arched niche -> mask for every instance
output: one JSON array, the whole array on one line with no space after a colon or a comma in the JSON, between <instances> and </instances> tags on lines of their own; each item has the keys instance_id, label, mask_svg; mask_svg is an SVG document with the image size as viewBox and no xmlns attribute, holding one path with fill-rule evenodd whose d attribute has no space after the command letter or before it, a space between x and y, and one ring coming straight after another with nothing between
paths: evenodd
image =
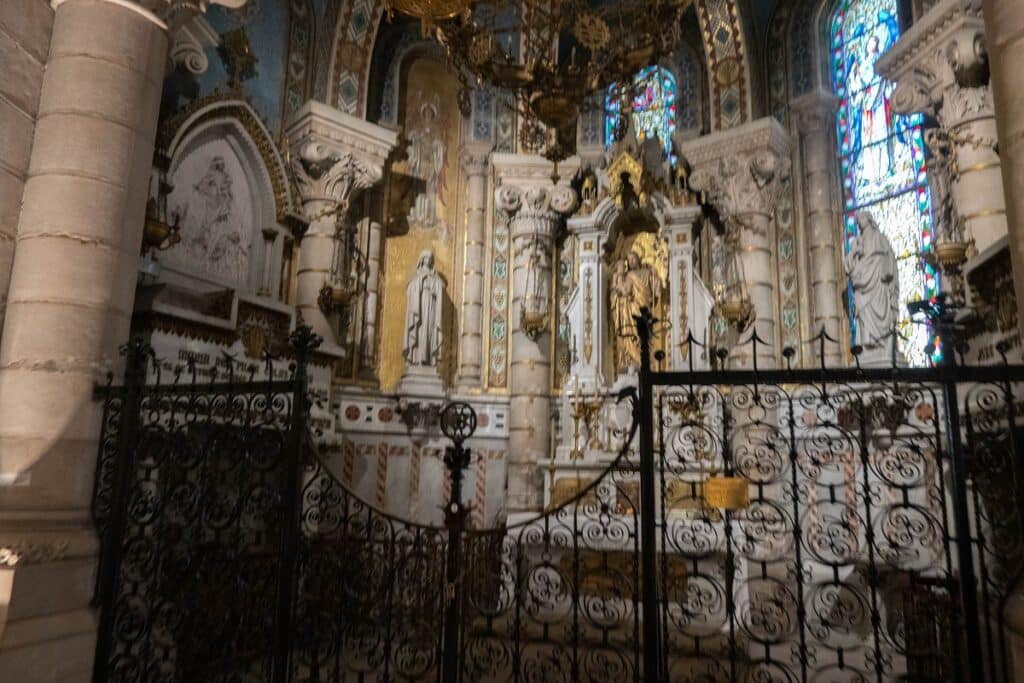
<instances>
[{"instance_id":1,"label":"arched niche","mask_svg":"<svg viewBox=\"0 0 1024 683\"><path fill-rule=\"evenodd\" d=\"M249 106L241 102L219 102L199 109L187 116L174 129L166 148L169 161L167 176L173 188L167 199L168 213L180 215L181 242L159 256L165 281L201 289L226 288L249 294L277 296L286 229L282 226L287 216L296 212L290 182L269 133Z\"/></svg>"},{"instance_id":2,"label":"arched niche","mask_svg":"<svg viewBox=\"0 0 1024 683\"><path fill-rule=\"evenodd\" d=\"M644 266L657 270L661 288L659 303L655 312L661 323L656 331L656 349L666 352L665 367L680 369L690 366L685 342L689 333L699 340L705 339L712 299L695 268L692 238L694 223L700 215L700 207L693 205L675 206L663 195L655 193L648 198L645 206L627 209L619 205L614 197L605 197L589 215L576 215L569 220L569 228L579 244L579 284L570 300L567 311L575 342L573 373L583 387L616 385L620 379L615 362L610 290L615 273L616 262L623 258L636 242L644 242L641 257ZM693 358L695 367L705 367L706 358ZM663 259L663 263L654 263L654 258Z\"/></svg>"}]
</instances>

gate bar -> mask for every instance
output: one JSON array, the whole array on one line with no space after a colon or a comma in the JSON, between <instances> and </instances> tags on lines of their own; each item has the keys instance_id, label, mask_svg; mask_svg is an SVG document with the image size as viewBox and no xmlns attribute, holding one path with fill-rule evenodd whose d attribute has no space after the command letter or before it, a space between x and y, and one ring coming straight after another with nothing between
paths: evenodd
<instances>
[{"instance_id":1,"label":"gate bar","mask_svg":"<svg viewBox=\"0 0 1024 683\"><path fill-rule=\"evenodd\" d=\"M641 557L644 675L644 681L651 683L660 683L667 680L662 669L661 641L660 634L656 543L655 474L653 426L649 416L653 415L653 385L650 358L650 340L654 319L649 309L644 306L640 315L635 318L639 334L641 363L639 375L637 408L641 417L639 431L640 476L641 482Z\"/></svg>"}]
</instances>

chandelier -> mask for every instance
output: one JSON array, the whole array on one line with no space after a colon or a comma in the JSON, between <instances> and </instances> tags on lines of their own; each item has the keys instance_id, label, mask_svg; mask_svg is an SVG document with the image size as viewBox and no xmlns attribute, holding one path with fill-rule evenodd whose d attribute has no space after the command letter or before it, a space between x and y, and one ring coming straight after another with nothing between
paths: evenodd
<instances>
[{"instance_id":1,"label":"chandelier","mask_svg":"<svg viewBox=\"0 0 1024 683\"><path fill-rule=\"evenodd\" d=\"M512 93L517 111L525 118L522 129L524 145L556 162L575 153L575 126L591 95L616 83L631 84L635 73L674 51L679 43L682 14L693 0L474 0L386 0L389 12L400 12L420 19L425 33L440 43L466 90L487 84ZM616 95L631 102L633 94L628 85L617 89Z\"/></svg>"}]
</instances>

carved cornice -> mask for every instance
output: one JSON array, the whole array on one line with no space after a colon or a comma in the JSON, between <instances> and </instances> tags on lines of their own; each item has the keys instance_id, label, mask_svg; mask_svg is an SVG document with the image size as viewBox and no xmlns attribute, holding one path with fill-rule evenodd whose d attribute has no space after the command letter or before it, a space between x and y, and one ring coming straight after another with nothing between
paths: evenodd
<instances>
[{"instance_id":1,"label":"carved cornice","mask_svg":"<svg viewBox=\"0 0 1024 683\"><path fill-rule=\"evenodd\" d=\"M791 165L789 154L789 136L773 118L761 120L736 129L702 137L684 146L682 152L694 169L690 177L690 185L694 190L705 193L723 219L742 221L749 214L771 215L781 190L783 180L789 176Z\"/></svg>"},{"instance_id":2,"label":"carved cornice","mask_svg":"<svg viewBox=\"0 0 1024 683\"><path fill-rule=\"evenodd\" d=\"M897 84L892 99L893 108L899 113L935 113L943 104L946 91L956 87L977 87L984 84L987 71L987 55L984 43L984 23L979 8L963 7L960 0L943 0L922 16L876 63L875 70L881 76Z\"/></svg>"},{"instance_id":3,"label":"carved cornice","mask_svg":"<svg viewBox=\"0 0 1024 683\"><path fill-rule=\"evenodd\" d=\"M359 160L363 166L383 170L391 152L397 143L397 132L360 119L318 102L311 100L300 108L287 128L286 135L292 148L298 150L303 157L325 159L332 157L341 159L348 155Z\"/></svg>"}]
</instances>

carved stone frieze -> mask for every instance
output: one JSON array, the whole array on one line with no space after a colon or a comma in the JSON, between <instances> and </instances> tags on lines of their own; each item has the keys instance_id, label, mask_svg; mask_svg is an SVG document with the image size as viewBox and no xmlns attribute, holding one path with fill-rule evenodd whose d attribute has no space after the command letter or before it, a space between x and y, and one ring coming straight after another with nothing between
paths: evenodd
<instances>
[{"instance_id":1,"label":"carved stone frieze","mask_svg":"<svg viewBox=\"0 0 1024 683\"><path fill-rule=\"evenodd\" d=\"M0 567L14 568L19 565L38 564L57 561L66 557L72 542L68 539L50 539L39 541L24 538L0 546Z\"/></svg>"}]
</instances>

